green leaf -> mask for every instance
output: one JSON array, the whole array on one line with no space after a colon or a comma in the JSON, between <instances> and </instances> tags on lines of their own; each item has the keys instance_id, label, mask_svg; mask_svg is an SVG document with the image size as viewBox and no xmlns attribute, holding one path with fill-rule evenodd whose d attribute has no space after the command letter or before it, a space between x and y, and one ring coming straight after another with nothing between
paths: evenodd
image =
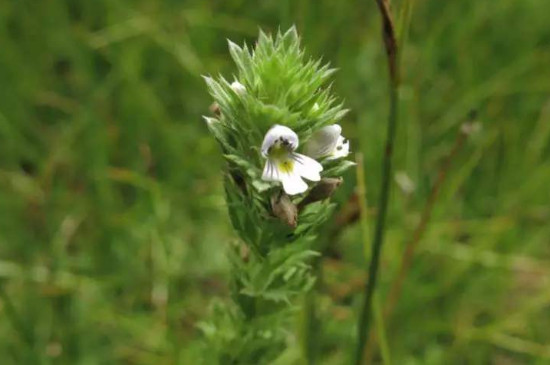
<instances>
[{"instance_id":1,"label":"green leaf","mask_svg":"<svg viewBox=\"0 0 550 365\"><path fill-rule=\"evenodd\" d=\"M349 168L356 166L356 163L352 161L346 160L340 160L336 166L329 168L323 171L323 176L330 177L339 177L343 175Z\"/></svg>"}]
</instances>

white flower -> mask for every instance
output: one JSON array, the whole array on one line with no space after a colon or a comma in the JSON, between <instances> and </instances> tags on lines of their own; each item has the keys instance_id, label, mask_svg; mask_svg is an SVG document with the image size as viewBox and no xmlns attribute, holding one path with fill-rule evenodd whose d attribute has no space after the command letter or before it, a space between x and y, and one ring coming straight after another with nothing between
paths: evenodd
<instances>
[{"instance_id":1,"label":"white flower","mask_svg":"<svg viewBox=\"0 0 550 365\"><path fill-rule=\"evenodd\" d=\"M302 193L306 191L308 186L302 178L312 181L320 181L320 173L323 169L322 165L310 157L294 152L299 144L298 135L288 127L279 125L274 125L265 135L261 148L262 156L267 159L262 175L262 179L268 181L281 181L284 191L289 195L293 195Z\"/></svg>"},{"instance_id":2,"label":"white flower","mask_svg":"<svg viewBox=\"0 0 550 365\"><path fill-rule=\"evenodd\" d=\"M349 145L349 140L345 138L341 135L341 126L337 124L333 124L322 128L313 134L313 136L306 142L305 153L309 156L316 158L326 157L328 159L336 159L346 157L349 153L350 146Z\"/></svg>"},{"instance_id":3,"label":"white flower","mask_svg":"<svg viewBox=\"0 0 550 365\"><path fill-rule=\"evenodd\" d=\"M242 95L246 94L246 87L237 81L234 81L230 86L234 92L240 95Z\"/></svg>"}]
</instances>

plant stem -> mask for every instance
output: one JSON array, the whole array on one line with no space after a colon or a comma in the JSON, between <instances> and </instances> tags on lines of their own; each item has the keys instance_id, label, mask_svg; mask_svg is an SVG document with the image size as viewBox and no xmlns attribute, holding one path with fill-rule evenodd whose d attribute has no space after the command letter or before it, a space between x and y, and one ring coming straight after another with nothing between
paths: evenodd
<instances>
[{"instance_id":1,"label":"plant stem","mask_svg":"<svg viewBox=\"0 0 550 365\"><path fill-rule=\"evenodd\" d=\"M357 171L357 192L359 203L360 217L360 221L362 236L362 240L364 243L365 256L368 260L370 254L368 250L369 246L368 241L368 236L369 232L367 218L368 211L366 189L366 182L364 170L364 162L362 153L356 153ZM373 304L374 315L376 330L380 337L380 343L382 358L384 365L390 365L391 363L389 349L386 338L385 333L384 318L381 307L379 297L375 296Z\"/></svg>"},{"instance_id":2,"label":"plant stem","mask_svg":"<svg viewBox=\"0 0 550 365\"><path fill-rule=\"evenodd\" d=\"M374 290L376 286L380 255L384 237L387 207L389 199L390 181L392 166L393 145L397 121L397 89L392 87L391 98L390 114L388 126L387 137L383 166L382 185L380 200L378 206L378 213L373 242L371 258L365 290L365 297L359 320L358 336L358 340L355 364L360 365L362 364L364 349L367 340L370 327L370 320Z\"/></svg>"},{"instance_id":3,"label":"plant stem","mask_svg":"<svg viewBox=\"0 0 550 365\"><path fill-rule=\"evenodd\" d=\"M387 208L389 200L390 182L391 178L393 150L398 117L398 87L399 83L398 68L397 45L393 23L387 0L375 0L382 16L383 37L387 56L390 79L389 92L390 104L384 157L382 167L381 193L378 208L378 212L373 241L371 258L365 290L365 296L359 319L358 332L358 341L356 349L355 360L355 365L361 365L364 357L364 351L370 329L373 300L377 279L380 256L384 238Z\"/></svg>"}]
</instances>

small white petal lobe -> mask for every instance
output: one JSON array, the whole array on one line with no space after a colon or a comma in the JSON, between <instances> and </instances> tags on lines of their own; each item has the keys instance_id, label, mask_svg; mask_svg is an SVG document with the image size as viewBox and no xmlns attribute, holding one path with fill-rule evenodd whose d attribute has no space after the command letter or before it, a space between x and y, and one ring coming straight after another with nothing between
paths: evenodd
<instances>
[{"instance_id":1,"label":"small white petal lobe","mask_svg":"<svg viewBox=\"0 0 550 365\"><path fill-rule=\"evenodd\" d=\"M305 152L309 157L317 158L329 155L335 148L341 133L341 126L337 124L326 126L315 132L306 145Z\"/></svg>"},{"instance_id":2,"label":"small white petal lobe","mask_svg":"<svg viewBox=\"0 0 550 365\"><path fill-rule=\"evenodd\" d=\"M323 169L322 165L313 159L307 156L298 153L294 153L292 157L296 163L294 168L299 175L311 181L319 181L321 177L320 178L320 173Z\"/></svg>"},{"instance_id":3,"label":"small white petal lobe","mask_svg":"<svg viewBox=\"0 0 550 365\"><path fill-rule=\"evenodd\" d=\"M279 172L277 168L275 163L268 159L265 164L264 167L262 175L262 180L267 181L279 181Z\"/></svg>"},{"instance_id":4,"label":"small white petal lobe","mask_svg":"<svg viewBox=\"0 0 550 365\"><path fill-rule=\"evenodd\" d=\"M336 159L345 157L349 155L350 146L349 142L350 141L345 138L341 136L340 136L336 145L335 148L332 153L328 158L331 159Z\"/></svg>"},{"instance_id":5,"label":"small white petal lobe","mask_svg":"<svg viewBox=\"0 0 550 365\"><path fill-rule=\"evenodd\" d=\"M283 187L284 191L289 195L294 195L303 193L307 190L308 186L303 180L297 173L293 171L293 172L286 174L281 175L281 180Z\"/></svg>"}]
</instances>

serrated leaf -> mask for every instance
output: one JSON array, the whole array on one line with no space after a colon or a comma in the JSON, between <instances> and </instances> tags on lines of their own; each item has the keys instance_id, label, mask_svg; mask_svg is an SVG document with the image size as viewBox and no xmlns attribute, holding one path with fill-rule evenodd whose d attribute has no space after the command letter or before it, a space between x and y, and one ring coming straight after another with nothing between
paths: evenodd
<instances>
[{"instance_id":1,"label":"serrated leaf","mask_svg":"<svg viewBox=\"0 0 550 365\"><path fill-rule=\"evenodd\" d=\"M339 177L350 168L356 166L356 163L352 161L346 160L342 160L335 166L327 169L323 171L323 176L332 177Z\"/></svg>"}]
</instances>

